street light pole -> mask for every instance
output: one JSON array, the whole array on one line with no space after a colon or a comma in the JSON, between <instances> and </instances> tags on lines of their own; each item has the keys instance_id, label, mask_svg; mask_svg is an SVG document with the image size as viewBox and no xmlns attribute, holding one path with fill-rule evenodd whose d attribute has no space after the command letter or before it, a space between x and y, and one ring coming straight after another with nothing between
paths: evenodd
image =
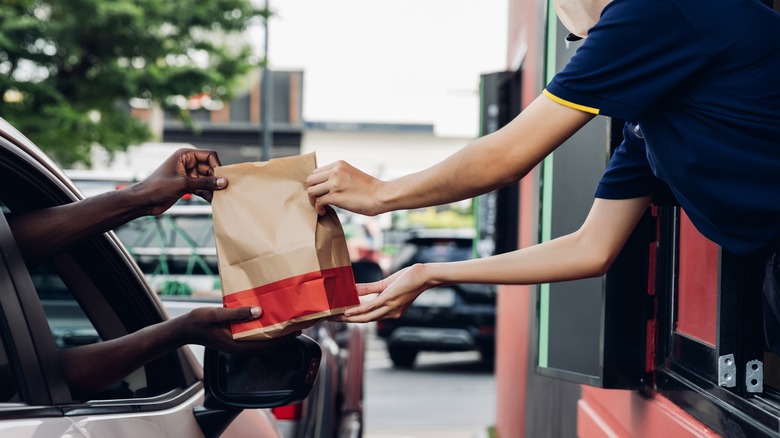
<instances>
[{"instance_id":1,"label":"street light pole","mask_svg":"<svg viewBox=\"0 0 780 438\"><path fill-rule=\"evenodd\" d=\"M269 160L271 158L272 138L271 116L273 104L271 73L269 67L269 21L270 15L269 0L265 0L265 6L264 47L265 66L262 73L261 84L261 105L262 125L261 129L262 135L261 146L262 144L262 153L259 161Z\"/></svg>"}]
</instances>

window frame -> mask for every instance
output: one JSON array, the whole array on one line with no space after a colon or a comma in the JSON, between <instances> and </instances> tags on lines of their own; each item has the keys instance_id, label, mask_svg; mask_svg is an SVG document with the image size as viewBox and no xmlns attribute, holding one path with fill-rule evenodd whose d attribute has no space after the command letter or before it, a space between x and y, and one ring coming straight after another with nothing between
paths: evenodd
<instances>
[{"instance_id":1,"label":"window frame","mask_svg":"<svg viewBox=\"0 0 780 438\"><path fill-rule=\"evenodd\" d=\"M202 391L202 370L186 346L156 359L166 378L175 378L177 382L170 391L150 397L115 400L94 400L79 402L72 399L60 365L59 355L41 303L6 220L3 214L0 224L0 327L9 361L13 363L23 404L0 404L0 419L7 419L72 415L93 415L158 411L170 408ZM167 319L161 303L150 289L142 274L112 231L75 245L58 263L73 263L78 259L99 261L98 266L93 268L93 276L82 275L83 282L90 283L98 276L98 283L116 285L112 299L101 293L100 297L107 298L119 321L103 330L105 322L93 321L101 335L118 336ZM79 200L81 196L61 172L22 137L17 138L12 130L0 129L0 177L5 187L10 189L8 198L25 199L16 205L17 210L51 207ZM92 284L93 290L108 290L98 284Z\"/></svg>"},{"instance_id":2,"label":"window frame","mask_svg":"<svg viewBox=\"0 0 780 438\"><path fill-rule=\"evenodd\" d=\"M749 393L745 383L746 363L754 358L763 361L763 338L761 312L761 281L763 277L763 262L756 256L739 257L720 248L719 259L717 330L717 342L714 347L677 333L675 329L676 322L678 269L679 265L680 211L678 206L658 206L659 234L655 278L657 302L657 332L655 343L654 389L711 429L726 436L776 436L780 430L780 391L765 385L763 393ZM737 369L737 385L732 388L719 385L718 357L733 354Z\"/></svg>"},{"instance_id":3,"label":"window frame","mask_svg":"<svg viewBox=\"0 0 780 438\"><path fill-rule=\"evenodd\" d=\"M18 381L17 388L22 401L31 405L51 405L70 401L70 393L65 381L53 338L48 330L42 332L36 328L47 322L42 307L34 305L37 295L17 248L10 229L4 215L0 215L0 246L2 262L0 266L0 309L3 321L2 328L7 357L13 368Z\"/></svg>"}]
</instances>

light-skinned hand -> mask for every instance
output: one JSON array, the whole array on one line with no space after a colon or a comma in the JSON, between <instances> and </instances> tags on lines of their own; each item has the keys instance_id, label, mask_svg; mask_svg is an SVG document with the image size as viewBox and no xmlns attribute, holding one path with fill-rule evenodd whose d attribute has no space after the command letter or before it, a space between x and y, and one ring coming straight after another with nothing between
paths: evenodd
<instances>
[{"instance_id":1,"label":"light-skinned hand","mask_svg":"<svg viewBox=\"0 0 780 438\"><path fill-rule=\"evenodd\" d=\"M325 205L333 205L357 213L371 216L381 213L376 195L379 187L383 182L363 172L343 161L338 161L316 169L307 179L307 192L311 203L320 215L325 214Z\"/></svg>"},{"instance_id":2,"label":"light-skinned hand","mask_svg":"<svg viewBox=\"0 0 780 438\"><path fill-rule=\"evenodd\" d=\"M337 320L345 322L365 323L382 319L392 319L400 317L416 298L426 290L436 285L431 281L427 279L426 268L425 264L416 264L399 271L383 280L372 283L358 284L357 289L359 297L379 293L373 300L349 309Z\"/></svg>"}]
</instances>

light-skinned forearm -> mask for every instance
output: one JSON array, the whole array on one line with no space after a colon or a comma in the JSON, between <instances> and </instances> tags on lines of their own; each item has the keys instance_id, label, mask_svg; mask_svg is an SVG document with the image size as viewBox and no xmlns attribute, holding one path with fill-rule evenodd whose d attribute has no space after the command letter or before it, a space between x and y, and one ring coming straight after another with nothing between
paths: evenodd
<instances>
[{"instance_id":1,"label":"light-skinned forearm","mask_svg":"<svg viewBox=\"0 0 780 438\"><path fill-rule=\"evenodd\" d=\"M512 284L519 285L547 283L602 276L613 260L608 254L599 254L588 251L579 236L575 233L543 243L508 253L490 257L459 262L425 264L425 270L431 284L475 283Z\"/></svg>"},{"instance_id":2,"label":"light-skinned forearm","mask_svg":"<svg viewBox=\"0 0 780 438\"><path fill-rule=\"evenodd\" d=\"M542 160L575 132L593 118L593 115L566 107L540 96L509 124L500 130L478 139L443 161L425 170L393 180L379 183L375 189L379 212L383 212L444 204L480 195L512 183L522 178Z\"/></svg>"},{"instance_id":3,"label":"light-skinned forearm","mask_svg":"<svg viewBox=\"0 0 780 438\"><path fill-rule=\"evenodd\" d=\"M572 280L603 275L617 256L639 220L649 204L649 197L621 200L596 199L587 218L580 229L573 233L539 244L508 253L490 257L459 262L427 264L423 269L427 284L464 283L520 284L536 284Z\"/></svg>"}]
</instances>

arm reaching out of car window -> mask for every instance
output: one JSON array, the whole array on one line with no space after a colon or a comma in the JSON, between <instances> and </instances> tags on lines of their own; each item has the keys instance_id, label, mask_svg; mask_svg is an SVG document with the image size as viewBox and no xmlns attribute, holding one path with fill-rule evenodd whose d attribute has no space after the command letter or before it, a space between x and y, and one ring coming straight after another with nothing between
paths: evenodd
<instances>
[{"instance_id":1,"label":"arm reaching out of car window","mask_svg":"<svg viewBox=\"0 0 780 438\"><path fill-rule=\"evenodd\" d=\"M74 397L78 399L85 399L99 392L154 359L186 344L196 344L230 353L244 353L272 348L299 335L300 331L271 341L234 341L232 337L229 324L249 321L260 317L263 311L258 307L248 307L228 309L219 307L200 307L176 318L146 327L133 333L112 340L61 350L60 357L65 375Z\"/></svg>"},{"instance_id":2,"label":"arm reaching out of car window","mask_svg":"<svg viewBox=\"0 0 780 438\"><path fill-rule=\"evenodd\" d=\"M8 215L8 221L21 252L26 261L35 261L54 255L73 243L90 236L108 231L133 219L146 215L158 215L163 213L185 194L194 193L210 202L214 190L224 189L227 185L227 180L213 176L213 169L221 164L215 151L182 148L176 151L147 178L127 188L94 196L80 201L55 207L28 212Z\"/></svg>"},{"instance_id":3,"label":"arm reaching out of car window","mask_svg":"<svg viewBox=\"0 0 780 438\"><path fill-rule=\"evenodd\" d=\"M214 177L214 169L221 164L215 152L187 148L178 150L167 159L147 178L129 187L60 206L7 215L9 225L25 262L43 260L56 254L79 240L107 231L143 215L161 215L185 194L193 193L210 202L214 191L227 187L227 179ZM152 325L118 338L60 350L61 364L74 398L85 399L103 390L145 364L175 349L188 344L196 344L230 353L243 353L271 348L298 336L300 331L269 341L234 341L229 325L259 318L263 314L260 307L225 308L208 306L197 308L181 316Z\"/></svg>"}]
</instances>

